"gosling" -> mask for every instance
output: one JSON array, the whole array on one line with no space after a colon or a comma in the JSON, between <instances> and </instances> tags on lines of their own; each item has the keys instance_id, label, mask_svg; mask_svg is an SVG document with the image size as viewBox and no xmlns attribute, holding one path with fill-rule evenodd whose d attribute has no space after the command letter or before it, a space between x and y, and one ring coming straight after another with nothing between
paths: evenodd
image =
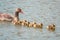
<instances>
[{"instance_id":1,"label":"gosling","mask_svg":"<svg viewBox=\"0 0 60 40\"><path fill-rule=\"evenodd\" d=\"M17 24L22 25L23 20L22 22L21 20L17 22L19 23Z\"/></svg>"},{"instance_id":2,"label":"gosling","mask_svg":"<svg viewBox=\"0 0 60 40\"><path fill-rule=\"evenodd\" d=\"M31 23L29 23L28 27L33 27L33 24Z\"/></svg>"},{"instance_id":3,"label":"gosling","mask_svg":"<svg viewBox=\"0 0 60 40\"><path fill-rule=\"evenodd\" d=\"M55 24L50 24L52 25L47 26L47 29L51 31L54 31L55 29Z\"/></svg>"},{"instance_id":4,"label":"gosling","mask_svg":"<svg viewBox=\"0 0 60 40\"><path fill-rule=\"evenodd\" d=\"M36 27L36 25L37 27L36 22L33 22L28 26Z\"/></svg>"},{"instance_id":5,"label":"gosling","mask_svg":"<svg viewBox=\"0 0 60 40\"><path fill-rule=\"evenodd\" d=\"M22 20L22 24L20 25L25 26L27 21L28 20Z\"/></svg>"},{"instance_id":6,"label":"gosling","mask_svg":"<svg viewBox=\"0 0 60 40\"><path fill-rule=\"evenodd\" d=\"M39 24L34 24L33 27L39 28L43 28L43 24L41 23Z\"/></svg>"},{"instance_id":7,"label":"gosling","mask_svg":"<svg viewBox=\"0 0 60 40\"><path fill-rule=\"evenodd\" d=\"M25 25L26 26L30 27L29 26L30 22L26 22Z\"/></svg>"},{"instance_id":8,"label":"gosling","mask_svg":"<svg viewBox=\"0 0 60 40\"><path fill-rule=\"evenodd\" d=\"M37 27L39 28L43 28L43 23L40 23L40 25L39 23Z\"/></svg>"}]
</instances>

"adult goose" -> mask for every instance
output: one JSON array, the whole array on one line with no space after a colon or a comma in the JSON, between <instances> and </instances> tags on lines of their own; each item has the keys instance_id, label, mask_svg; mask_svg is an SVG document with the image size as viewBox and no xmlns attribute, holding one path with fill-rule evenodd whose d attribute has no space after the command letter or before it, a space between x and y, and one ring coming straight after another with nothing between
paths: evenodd
<instances>
[{"instance_id":1,"label":"adult goose","mask_svg":"<svg viewBox=\"0 0 60 40\"><path fill-rule=\"evenodd\" d=\"M21 9L19 8L17 8L15 12L15 15L14 16L4 13L0 13L0 21L4 21L15 22L19 21L19 13L23 13Z\"/></svg>"}]
</instances>

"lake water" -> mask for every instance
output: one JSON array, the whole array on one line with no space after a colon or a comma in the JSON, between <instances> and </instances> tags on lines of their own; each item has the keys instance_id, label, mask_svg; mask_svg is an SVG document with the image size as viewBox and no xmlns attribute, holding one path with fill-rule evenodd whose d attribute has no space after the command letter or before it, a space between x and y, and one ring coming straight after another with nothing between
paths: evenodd
<instances>
[{"instance_id":1,"label":"lake water","mask_svg":"<svg viewBox=\"0 0 60 40\"><path fill-rule=\"evenodd\" d=\"M0 12L1 12L13 15L14 16L15 9L17 8L21 8L23 10L24 14L20 14L20 17L19 15L20 20L25 20L25 19L30 22L34 22L32 21L39 23L41 23L41 21L44 25L42 30L38 28L36 28L30 27L30 28L25 26L15 25L9 22L0 22L0 40L60 40L60 0L0 0ZM49 24L55 24L56 26L56 30L53 32L48 31L46 28Z\"/></svg>"}]
</instances>

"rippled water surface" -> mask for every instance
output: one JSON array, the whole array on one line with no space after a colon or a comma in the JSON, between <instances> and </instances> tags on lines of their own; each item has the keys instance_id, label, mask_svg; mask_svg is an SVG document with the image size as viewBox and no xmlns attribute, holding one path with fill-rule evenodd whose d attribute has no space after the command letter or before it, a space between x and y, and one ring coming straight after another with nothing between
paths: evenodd
<instances>
[{"instance_id":1,"label":"rippled water surface","mask_svg":"<svg viewBox=\"0 0 60 40\"><path fill-rule=\"evenodd\" d=\"M30 22L34 22L33 21L38 23L42 23L41 22L44 24L42 31L41 29L31 27L31 28L25 26L15 25L9 22L0 22L0 40L60 40L60 0L0 0L0 12L6 13L14 16L15 9L17 8L21 8L23 10L24 14L20 14L20 17L19 15L20 20L24 20L25 19ZM50 24L55 24L56 26L56 30L53 32L51 32L46 29L46 25L47 26Z\"/></svg>"}]
</instances>

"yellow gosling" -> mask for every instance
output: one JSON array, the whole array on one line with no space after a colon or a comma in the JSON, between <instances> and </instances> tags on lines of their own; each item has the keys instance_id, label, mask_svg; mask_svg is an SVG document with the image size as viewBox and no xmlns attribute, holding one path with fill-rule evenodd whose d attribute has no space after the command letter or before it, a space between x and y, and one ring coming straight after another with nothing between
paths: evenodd
<instances>
[{"instance_id":1,"label":"yellow gosling","mask_svg":"<svg viewBox=\"0 0 60 40\"><path fill-rule=\"evenodd\" d=\"M33 27L37 27L38 25L37 24L33 24Z\"/></svg>"},{"instance_id":2,"label":"yellow gosling","mask_svg":"<svg viewBox=\"0 0 60 40\"><path fill-rule=\"evenodd\" d=\"M50 24L52 25L47 26L47 29L51 31L54 31L55 29L55 24Z\"/></svg>"},{"instance_id":3,"label":"yellow gosling","mask_svg":"<svg viewBox=\"0 0 60 40\"><path fill-rule=\"evenodd\" d=\"M32 24L32 27L36 27L36 25L37 27L36 22L32 22L31 26Z\"/></svg>"},{"instance_id":4,"label":"yellow gosling","mask_svg":"<svg viewBox=\"0 0 60 40\"><path fill-rule=\"evenodd\" d=\"M43 28L43 23L40 23L40 25L39 23L37 27L39 28Z\"/></svg>"},{"instance_id":5,"label":"yellow gosling","mask_svg":"<svg viewBox=\"0 0 60 40\"><path fill-rule=\"evenodd\" d=\"M33 22L29 24L29 27L33 27L34 24L36 24L36 22Z\"/></svg>"},{"instance_id":6,"label":"yellow gosling","mask_svg":"<svg viewBox=\"0 0 60 40\"><path fill-rule=\"evenodd\" d=\"M23 21L18 21L18 24L21 25Z\"/></svg>"},{"instance_id":7,"label":"yellow gosling","mask_svg":"<svg viewBox=\"0 0 60 40\"><path fill-rule=\"evenodd\" d=\"M33 24L31 23L30 22L29 27L33 27Z\"/></svg>"},{"instance_id":8,"label":"yellow gosling","mask_svg":"<svg viewBox=\"0 0 60 40\"><path fill-rule=\"evenodd\" d=\"M22 24L20 25L24 26L26 24L22 22Z\"/></svg>"},{"instance_id":9,"label":"yellow gosling","mask_svg":"<svg viewBox=\"0 0 60 40\"><path fill-rule=\"evenodd\" d=\"M22 23L22 25L26 25L27 20L23 20Z\"/></svg>"},{"instance_id":10,"label":"yellow gosling","mask_svg":"<svg viewBox=\"0 0 60 40\"><path fill-rule=\"evenodd\" d=\"M43 24L41 23L39 24L34 24L33 27L39 28L43 28Z\"/></svg>"},{"instance_id":11,"label":"yellow gosling","mask_svg":"<svg viewBox=\"0 0 60 40\"><path fill-rule=\"evenodd\" d=\"M29 26L30 22L26 22L25 25L25 26Z\"/></svg>"}]
</instances>

